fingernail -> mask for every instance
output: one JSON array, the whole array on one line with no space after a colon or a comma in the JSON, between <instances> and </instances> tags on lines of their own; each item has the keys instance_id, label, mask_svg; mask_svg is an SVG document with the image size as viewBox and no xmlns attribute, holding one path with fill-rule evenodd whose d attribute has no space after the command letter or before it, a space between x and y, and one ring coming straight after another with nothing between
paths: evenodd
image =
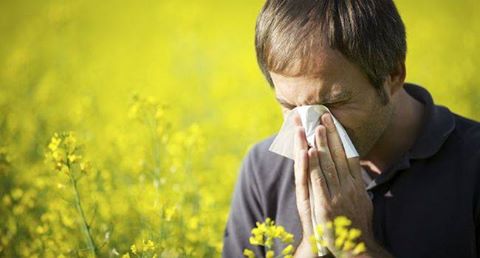
<instances>
[{"instance_id":1,"label":"fingernail","mask_svg":"<svg viewBox=\"0 0 480 258\"><path fill-rule=\"evenodd\" d=\"M322 120L324 123L328 121L327 120L328 113L326 113L322 115Z\"/></svg>"},{"instance_id":2,"label":"fingernail","mask_svg":"<svg viewBox=\"0 0 480 258\"><path fill-rule=\"evenodd\" d=\"M326 113L326 115L325 122L331 125L333 122L331 115L328 113Z\"/></svg>"}]
</instances>

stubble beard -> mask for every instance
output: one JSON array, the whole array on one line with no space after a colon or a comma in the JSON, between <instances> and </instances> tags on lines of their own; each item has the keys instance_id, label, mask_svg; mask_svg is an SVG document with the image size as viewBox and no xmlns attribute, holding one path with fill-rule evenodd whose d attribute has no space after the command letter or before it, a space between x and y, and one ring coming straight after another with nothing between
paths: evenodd
<instances>
[{"instance_id":1,"label":"stubble beard","mask_svg":"<svg viewBox=\"0 0 480 258\"><path fill-rule=\"evenodd\" d=\"M344 128L347 132L359 154L360 159L365 158L375 146L391 124L395 109L394 105L390 102L383 106L379 101L378 104L373 107L371 115L369 120L364 122L360 127L354 130L350 128Z\"/></svg>"}]
</instances>

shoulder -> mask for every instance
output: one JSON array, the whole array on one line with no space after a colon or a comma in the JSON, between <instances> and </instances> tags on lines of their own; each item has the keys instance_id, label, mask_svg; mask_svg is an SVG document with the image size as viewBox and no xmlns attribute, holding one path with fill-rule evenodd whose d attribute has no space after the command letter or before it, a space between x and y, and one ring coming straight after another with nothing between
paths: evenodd
<instances>
[{"instance_id":1,"label":"shoulder","mask_svg":"<svg viewBox=\"0 0 480 258\"><path fill-rule=\"evenodd\" d=\"M265 157L265 155L269 155L269 150L268 150L270 146L273 142L277 134L275 134L262 139L261 139L253 144L249 149L248 153L248 157L256 159L260 159Z\"/></svg>"},{"instance_id":2,"label":"shoulder","mask_svg":"<svg viewBox=\"0 0 480 258\"><path fill-rule=\"evenodd\" d=\"M276 134L263 138L250 146L243 161L243 165L247 170L245 176L253 176L261 188L267 188L280 178L281 175L293 168L293 160L289 159L270 151L269 148L276 136Z\"/></svg>"},{"instance_id":3,"label":"shoulder","mask_svg":"<svg viewBox=\"0 0 480 258\"><path fill-rule=\"evenodd\" d=\"M456 121L456 132L462 142L462 149L461 156L463 165L465 169L469 174L468 178L473 185L473 192L474 214L477 224L480 224L480 123L476 121L454 113Z\"/></svg>"},{"instance_id":4,"label":"shoulder","mask_svg":"<svg viewBox=\"0 0 480 258\"><path fill-rule=\"evenodd\" d=\"M455 128L449 138L451 145L455 147L451 151L451 155L455 155L457 158L456 160L461 163L462 170L468 173L470 179L477 178L477 180L472 180L473 183L480 179L480 124L479 122L456 113L452 113L455 120Z\"/></svg>"},{"instance_id":5,"label":"shoulder","mask_svg":"<svg viewBox=\"0 0 480 258\"><path fill-rule=\"evenodd\" d=\"M473 151L480 152L480 122L474 120L458 114L452 112L455 120L455 127L454 134L460 139L462 143L462 147L467 151Z\"/></svg>"},{"instance_id":6,"label":"shoulder","mask_svg":"<svg viewBox=\"0 0 480 258\"><path fill-rule=\"evenodd\" d=\"M271 169L281 167L293 161L289 159L270 151L269 149L275 138L277 134L275 134L262 139L255 143L249 148L248 153L246 158L251 162L254 163L257 168L263 168L267 167Z\"/></svg>"}]
</instances>

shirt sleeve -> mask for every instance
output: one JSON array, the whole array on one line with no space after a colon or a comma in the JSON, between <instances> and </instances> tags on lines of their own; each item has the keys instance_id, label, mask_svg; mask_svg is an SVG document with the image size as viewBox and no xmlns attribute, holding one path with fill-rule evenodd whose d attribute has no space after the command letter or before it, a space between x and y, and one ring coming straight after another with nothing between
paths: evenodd
<instances>
[{"instance_id":1,"label":"shirt sleeve","mask_svg":"<svg viewBox=\"0 0 480 258\"><path fill-rule=\"evenodd\" d=\"M260 194L256 178L256 164L254 156L254 150L251 150L243 161L240 170L234 189L230 210L224 232L222 258L240 257L244 257L243 252L245 248L252 250L257 257L265 257L265 251L263 247L259 246L254 246L249 243L249 239L251 235L251 229L255 227L257 221L263 222L263 215Z\"/></svg>"}]
</instances>

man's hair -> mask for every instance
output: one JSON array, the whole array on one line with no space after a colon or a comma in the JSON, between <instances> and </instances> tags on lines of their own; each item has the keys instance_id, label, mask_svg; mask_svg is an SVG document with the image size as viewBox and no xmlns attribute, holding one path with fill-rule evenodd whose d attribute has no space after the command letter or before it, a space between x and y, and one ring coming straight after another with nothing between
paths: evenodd
<instances>
[{"instance_id":1,"label":"man's hair","mask_svg":"<svg viewBox=\"0 0 480 258\"><path fill-rule=\"evenodd\" d=\"M268 71L294 76L303 75L312 75L314 68L312 55L321 47L325 46L339 51L350 61L359 67L366 75L381 97L383 104L389 103L388 97L383 88L383 84L388 75L399 65L404 65L407 49L406 42L405 27L396 7L392 0L267 0L257 18L255 32L255 44L257 60L261 70L271 87L275 87ZM289 74L288 72L294 64L299 65L297 73Z\"/></svg>"}]
</instances>

